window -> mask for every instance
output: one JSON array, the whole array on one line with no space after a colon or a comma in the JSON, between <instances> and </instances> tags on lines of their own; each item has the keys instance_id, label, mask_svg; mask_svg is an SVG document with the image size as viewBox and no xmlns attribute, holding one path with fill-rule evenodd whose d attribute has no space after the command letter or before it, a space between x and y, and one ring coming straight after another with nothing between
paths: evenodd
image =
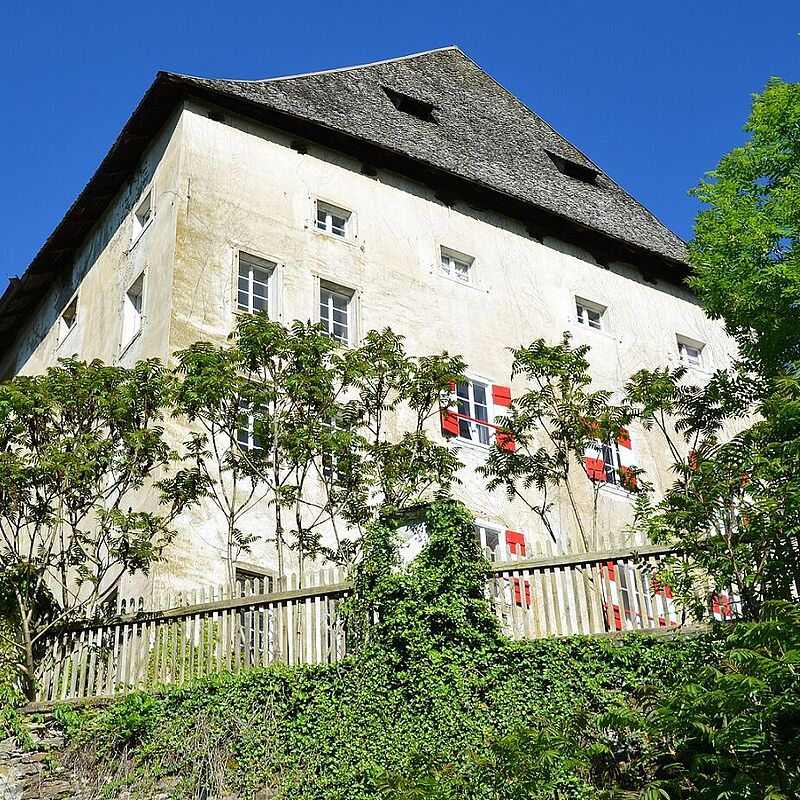
<instances>
[{"instance_id":1,"label":"window","mask_svg":"<svg viewBox=\"0 0 800 800\"><path fill-rule=\"evenodd\" d=\"M258 451L263 449L260 437L255 434L255 410L252 402L244 400L240 400L239 409L240 413L236 435L236 440L239 447L245 451Z\"/></svg>"},{"instance_id":2,"label":"window","mask_svg":"<svg viewBox=\"0 0 800 800\"><path fill-rule=\"evenodd\" d=\"M632 445L627 429L622 428L616 439L605 442L598 441L587 449L585 456L585 466L589 478L596 482L621 488L629 492L637 487L635 473L628 474L629 470L634 469Z\"/></svg>"},{"instance_id":3,"label":"window","mask_svg":"<svg viewBox=\"0 0 800 800\"><path fill-rule=\"evenodd\" d=\"M472 283L472 269L474 258L465 255L442 247L441 250L441 256L440 275L446 277L466 283Z\"/></svg>"},{"instance_id":4,"label":"window","mask_svg":"<svg viewBox=\"0 0 800 800\"><path fill-rule=\"evenodd\" d=\"M140 332L142 323L142 318L144 287L144 273L142 273L130 287L125 294L123 302L123 320L122 343L124 347L133 340Z\"/></svg>"},{"instance_id":5,"label":"window","mask_svg":"<svg viewBox=\"0 0 800 800\"><path fill-rule=\"evenodd\" d=\"M704 366L703 352L704 346L701 342L678 336L678 349L681 362L688 367L702 369Z\"/></svg>"},{"instance_id":6,"label":"window","mask_svg":"<svg viewBox=\"0 0 800 800\"><path fill-rule=\"evenodd\" d=\"M319 321L324 330L329 336L346 345L351 344L354 340L353 308L354 291L322 282L320 282L320 314Z\"/></svg>"},{"instance_id":7,"label":"window","mask_svg":"<svg viewBox=\"0 0 800 800\"><path fill-rule=\"evenodd\" d=\"M606 309L604 306L576 297L576 308L577 320L579 324L598 330L603 330L604 326L604 316Z\"/></svg>"},{"instance_id":8,"label":"window","mask_svg":"<svg viewBox=\"0 0 800 800\"><path fill-rule=\"evenodd\" d=\"M424 121L429 122L438 123L433 114L435 106L428 102L414 98L387 87L382 87L387 96L397 110L416 117Z\"/></svg>"},{"instance_id":9,"label":"window","mask_svg":"<svg viewBox=\"0 0 800 800\"><path fill-rule=\"evenodd\" d=\"M491 429L488 423L489 417L487 385L476 381L470 381L465 383L457 383L456 390L459 430L459 437L486 445L490 445Z\"/></svg>"},{"instance_id":10,"label":"window","mask_svg":"<svg viewBox=\"0 0 800 800\"><path fill-rule=\"evenodd\" d=\"M269 311L269 296L270 280L274 270L275 264L239 251L238 263L237 310L248 313L256 313L260 311Z\"/></svg>"},{"instance_id":11,"label":"window","mask_svg":"<svg viewBox=\"0 0 800 800\"><path fill-rule=\"evenodd\" d=\"M346 476L345 472L342 468L340 455L333 452L327 451L322 453L322 476L334 483L342 484L346 482ZM331 417L324 425L325 430L331 433L342 430L341 421L336 417Z\"/></svg>"},{"instance_id":12,"label":"window","mask_svg":"<svg viewBox=\"0 0 800 800\"><path fill-rule=\"evenodd\" d=\"M59 323L58 341L59 345L75 327L77 320L78 299L76 295L68 304L60 316Z\"/></svg>"},{"instance_id":13,"label":"window","mask_svg":"<svg viewBox=\"0 0 800 800\"><path fill-rule=\"evenodd\" d=\"M570 160L546 150L548 155L560 172L568 176L589 184L595 184L599 172L596 170L587 166Z\"/></svg>"},{"instance_id":14,"label":"window","mask_svg":"<svg viewBox=\"0 0 800 800\"><path fill-rule=\"evenodd\" d=\"M328 204L321 201L317 201L316 206L316 218L315 222L317 229L342 238L350 238L351 232L351 212Z\"/></svg>"},{"instance_id":15,"label":"window","mask_svg":"<svg viewBox=\"0 0 800 800\"><path fill-rule=\"evenodd\" d=\"M482 551L491 562L502 562L524 557L526 553L525 538L523 534L515 531L507 530L483 523L476 523L475 532Z\"/></svg>"},{"instance_id":16,"label":"window","mask_svg":"<svg viewBox=\"0 0 800 800\"><path fill-rule=\"evenodd\" d=\"M141 201L134 212L133 225L133 240L135 241L148 225L152 218L154 213L154 209L152 199L152 190L150 190Z\"/></svg>"},{"instance_id":17,"label":"window","mask_svg":"<svg viewBox=\"0 0 800 800\"><path fill-rule=\"evenodd\" d=\"M510 388L473 379L451 385L451 405L455 404L455 411L450 407L442 408L441 413L442 432L447 435L454 436L489 447L495 437L499 447L512 452L516 450L516 445L510 434L493 421L498 417L506 416L509 412L511 404Z\"/></svg>"}]
</instances>

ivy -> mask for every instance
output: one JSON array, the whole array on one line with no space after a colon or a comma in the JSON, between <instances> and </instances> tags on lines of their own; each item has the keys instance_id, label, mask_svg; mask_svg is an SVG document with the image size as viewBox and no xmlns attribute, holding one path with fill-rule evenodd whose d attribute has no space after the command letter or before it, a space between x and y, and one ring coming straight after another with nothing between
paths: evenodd
<instances>
[{"instance_id":1,"label":"ivy","mask_svg":"<svg viewBox=\"0 0 800 800\"><path fill-rule=\"evenodd\" d=\"M589 720L618 706L646 684L674 687L714 655L716 644L708 639L669 639L635 636L620 640L580 637L513 642L503 637L484 593L488 567L475 540L472 518L463 506L448 500L420 510L417 521L425 523L430 537L419 556L407 567L400 563L396 527L409 519L384 518L370 525L365 535L362 562L354 574L355 592L347 612L348 635L359 644L355 653L338 664L288 668L278 665L237 676L217 676L155 696L133 695L104 710L69 722L76 755L95 764L99 782L111 793L123 783L138 797L150 797L164 785L173 786L174 798L234 791L249 798L264 790L280 797L363 800L385 793L390 796L505 798L513 785L521 797L602 798L590 766L576 766L574 749L566 750L562 743ZM514 752L538 770L545 759L548 774L529 770L528 776L539 775L539 793L523 794L523 784L510 782L498 795L497 769L508 776ZM450 787L452 794L419 794L432 780L438 791ZM584 737L588 753L599 747L601 735ZM475 785L466 794L457 787L471 783Z\"/></svg>"}]
</instances>

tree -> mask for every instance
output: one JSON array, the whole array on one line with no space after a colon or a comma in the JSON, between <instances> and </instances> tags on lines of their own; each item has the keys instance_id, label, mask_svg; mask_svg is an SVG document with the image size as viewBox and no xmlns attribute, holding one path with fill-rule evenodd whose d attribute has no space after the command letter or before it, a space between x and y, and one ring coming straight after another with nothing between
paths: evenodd
<instances>
[{"instance_id":1,"label":"tree","mask_svg":"<svg viewBox=\"0 0 800 800\"><path fill-rule=\"evenodd\" d=\"M190 478L223 514L227 524L227 562L232 582L234 560L253 545L255 538L243 530L243 519L259 505L273 509L275 532L263 538L276 546L279 577L286 575L287 550L296 551L301 575L305 559L323 556L342 564L353 564L364 526L382 514L403 511L448 490L461 463L447 447L434 443L425 432L426 424L439 410L442 395L465 368L462 359L444 354L415 358L406 353L402 338L389 330L368 332L359 348L344 348L317 325L296 321L288 328L260 314L242 317L230 344L220 347L200 342L177 354L181 378L175 413L198 427L187 443L190 463L179 475L179 485ZM324 531L332 533L333 546L324 543Z\"/></svg>"},{"instance_id":2,"label":"tree","mask_svg":"<svg viewBox=\"0 0 800 800\"><path fill-rule=\"evenodd\" d=\"M560 344L549 346L540 338L527 347L513 350L512 377L524 376L531 387L515 399L509 416L501 419L502 429L481 472L486 476L489 489L505 488L510 499L518 498L537 515L554 542L557 538L551 516L554 504L563 490L585 552L597 549L597 506L600 483L587 462L586 454L604 443L616 441L627 435L624 429L632 417L627 408L610 403L611 393L606 390L592 390L587 357L590 348L586 345L573 348L566 332ZM631 466L618 471L615 477L621 484L636 489L639 471ZM592 501L589 513L581 502L580 493L590 486ZM516 445L513 449L503 446L503 436L512 438Z\"/></svg>"},{"instance_id":3,"label":"tree","mask_svg":"<svg viewBox=\"0 0 800 800\"><path fill-rule=\"evenodd\" d=\"M19 376L0 384L0 609L15 631L14 637L0 631L15 654L16 668L28 697L34 697L36 664L46 636L56 627L96 612L112 597L123 574L146 571L172 537L170 522L189 500L191 487L175 484L170 508L163 508L152 478L169 466L175 455L164 440L161 418L169 399L171 378L157 361L143 361L131 369L65 359L38 378Z\"/></svg>"},{"instance_id":4,"label":"tree","mask_svg":"<svg viewBox=\"0 0 800 800\"><path fill-rule=\"evenodd\" d=\"M800 215L800 86L773 79L755 99L746 129L751 135L749 142L725 155L716 169L693 192L707 207L697 216L694 241L688 247L693 269L689 282L711 318L721 318L739 347L739 357L729 369L718 370L705 387L688 387L683 370L640 372L629 382L627 398L646 426L660 428L673 455L676 481L659 501L646 494L639 498L639 524L651 540L676 547L679 555L667 561L665 576L688 600L699 582L719 588L730 586L741 599L738 611L746 619L757 620L765 602L792 598L800 588L800 306L800 253L798 249ZM697 616L708 616L709 607L695 604Z\"/></svg>"}]
</instances>

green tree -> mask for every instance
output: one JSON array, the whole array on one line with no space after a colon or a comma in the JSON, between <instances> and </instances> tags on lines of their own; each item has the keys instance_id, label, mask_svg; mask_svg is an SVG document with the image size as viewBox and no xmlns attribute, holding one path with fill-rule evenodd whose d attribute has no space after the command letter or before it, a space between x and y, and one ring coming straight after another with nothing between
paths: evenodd
<instances>
[{"instance_id":1,"label":"green tree","mask_svg":"<svg viewBox=\"0 0 800 800\"><path fill-rule=\"evenodd\" d=\"M526 347L513 350L512 377L525 377L529 388L514 400L510 415L498 420L503 426L499 442L494 444L485 465L481 469L490 490L504 488L510 499L518 498L537 515L553 540L558 539L552 520L553 507L559 500L566 499L585 552L597 549L597 506L600 483L588 468L585 456L589 449L622 437L632 416L624 406L612 404L609 390L592 390L587 356L590 348L586 345L573 348L569 334L565 333L562 341L552 347L540 339ZM632 468L620 472L617 476L620 483L632 489L637 488L639 471ZM587 510L579 496L587 487L591 488L592 506ZM502 446L503 434L512 436L516 446L513 450Z\"/></svg>"},{"instance_id":2,"label":"green tree","mask_svg":"<svg viewBox=\"0 0 800 800\"><path fill-rule=\"evenodd\" d=\"M177 486L191 479L227 520L227 558L231 582L234 559L251 548L255 538L244 530L243 519L259 505L272 508L276 532L263 540L275 543L279 575L284 576L288 548L296 551L301 575L305 559L321 555L343 564L353 564L364 525L390 511L397 512L447 493L461 464L450 449L429 439L425 428L438 411L451 381L464 371L463 360L446 354L418 357L406 353L402 338L389 330L368 332L359 348L344 348L317 325L296 321L288 328L260 314L242 317L230 344L220 347L200 342L177 354L181 379L175 413L198 427L187 443L190 462L178 476ZM333 533L333 547L324 543L323 532ZM244 430L249 441L240 442Z\"/></svg>"},{"instance_id":3,"label":"green tree","mask_svg":"<svg viewBox=\"0 0 800 800\"><path fill-rule=\"evenodd\" d=\"M639 498L638 523L653 541L674 546L679 552L665 564L665 576L687 601L700 586L721 588L732 586L741 599L740 612L745 619L757 620L766 601L792 598L800 588L800 308L800 254L797 249L800 221L800 86L773 79L755 99L746 129L751 138L727 154L693 193L708 206L698 214L689 254L694 269L689 281L710 317L723 319L740 353L732 367L717 371L703 388L687 386L684 370L639 372L628 384L628 400L646 426L661 430L673 456L676 481L659 499L645 493ZM709 604L695 603L697 616L708 616Z\"/></svg>"},{"instance_id":4,"label":"green tree","mask_svg":"<svg viewBox=\"0 0 800 800\"><path fill-rule=\"evenodd\" d=\"M160 420L169 400L171 378L157 361L144 361L129 369L67 359L37 378L19 376L0 384L0 609L15 633L10 638L5 627L0 632L15 655L15 665L29 699L34 696L36 668L47 635L60 625L96 612L113 595L123 574L147 570L171 538L170 522L190 498L190 487L175 485L172 507L163 507L152 479L171 464L174 455L164 439Z\"/></svg>"}]
</instances>

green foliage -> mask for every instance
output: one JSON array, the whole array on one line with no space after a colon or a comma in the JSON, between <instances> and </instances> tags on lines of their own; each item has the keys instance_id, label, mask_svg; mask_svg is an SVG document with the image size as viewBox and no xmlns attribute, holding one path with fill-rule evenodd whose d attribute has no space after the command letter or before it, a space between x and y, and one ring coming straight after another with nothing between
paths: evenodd
<instances>
[{"instance_id":1,"label":"green foliage","mask_svg":"<svg viewBox=\"0 0 800 800\"><path fill-rule=\"evenodd\" d=\"M800 84L787 84L772 78L761 95L756 95L745 130L751 134L747 143L724 156L715 171L693 191L696 197L710 206L698 215L690 255L695 270L689 284L700 296L709 315L724 319L728 331L735 337L746 365L756 375L771 377L800 359L800 251L797 244L800 231L800 138L797 133L800 122Z\"/></svg>"},{"instance_id":2,"label":"green foliage","mask_svg":"<svg viewBox=\"0 0 800 800\"><path fill-rule=\"evenodd\" d=\"M587 552L596 549L596 513L586 516L575 494L576 478L591 487L596 511L598 484L587 471L585 459L587 448L619 438L631 418L627 409L610 403L611 393L606 390L592 390L588 358L589 346L572 347L570 334L566 333L559 344L550 347L541 338L526 347L513 350L512 375L527 378L529 388L515 399L509 416L500 420L504 433L510 434L517 445L513 451L495 443L486 464L478 469L486 477L489 490L504 488L509 498L520 498L538 517L555 542L556 534L552 519L554 508L566 499L571 509L576 527ZM632 490L636 489L639 470L630 468L619 476L621 482Z\"/></svg>"},{"instance_id":3,"label":"green foliage","mask_svg":"<svg viewBox=\"0 0 800 800\"><path fill-rule=\"evenodd\" d=\"M703 387L688 386L685 369L641 371L628 382L628 401L646 427L660 429L673 457L676 482L660 498L646 492L638 498L638 524L651 541L677 547L678 555L666 562L663 576L700 619L709 615L709 605L697 601L699 585L706 589L733 586L741 599L740 615L755 622L766 602L790 599L800 580L800 360L800 254L797 237L800 226L800 86L773 79L755 99L746 129L751 135L747 143L724 156L718 167L694 192L708 207L698 215L690 255L694 269L690 282L711 318L721 318L739 346L739 359L731 368L717 371Z\"/></svg>"},{"instance_id":4,"label":"green foliage","mask_svg":"<svg viewBox=\"0 0 800 800\"><path fill-rule=\"evenodd\" d=\"M391 796L475 798L520 797L545 798L602 798L615 773L601 727L588 721L620 704L643 683L672 687L715 655L715 643L702 639L662 640L642 637L613 640L576 637L517 643L502 638L482 589L487 566L476 545L470 517L460 505L443 501L425 511L430 540L412 565L401 567L390 519L371 525L365 540L363 566L356 571L356 600L347 621L362 635L359 651L338 664L309 667L257 669L238 677L216 676L147 700L130 698L71 725L76 752L94 762L104 785L111 776L141 797L153 796L160 780L177 780L176 798L235 790L248 798L265 789L281 797L367 800L385 791Z\"/></svg>"},{"instance_id":5,"label":"green foliage","mask_svg":"<svg viewBox=\"0 0 800 800\"><path fill-rule=\"evenodd\" d=\"M352 564L358 550L361 528L389 510L400 511L438 496L446 496L460 463L449 448L430 439L425 430L451 380L465 369L462 359L444 354L416 357L407 354L401 337L388 329L368 332L359 348L344 348L317 325L296 321L288 328L260 314L241 318L231 346L219 347L200 342L177 354L182 381L176 396L176 412L199 429L187 443L188 463L176 478L175 487L196 486L227 519L229 565L252 545L254 534L245 531L245 518L257 504L270 506L275 516L275 543L279 570L282 574L286 547L296 550L302 568L303 558L323 555L339 563ZM245 449L236 444L238 430L250 426L253 446ZM331 529L336 539L335 547L323 547L321 533Z\"/></svg>"},{"instance_id":6,"label":"green foliage","mask_svg":"<svg viewBox=\"0 0 800 800\"><path fill-rule=\"evenodd\" d=\"M46 634L59 624L84 615L111 595L122 573L148 569L171 538L170 521L183 507L178 501L166 512L149 502L150 511L139 511L138 502L153 472L169 465L174 455L162 437L161 416L169 400L171 379L157 361L141 362L131 369L65 359L39 377L18 376L0 384L0 611L12 632L0 630L4 643L11 647L28 696L33 696L35 668Z\"/></svg>"}]
</instances>

